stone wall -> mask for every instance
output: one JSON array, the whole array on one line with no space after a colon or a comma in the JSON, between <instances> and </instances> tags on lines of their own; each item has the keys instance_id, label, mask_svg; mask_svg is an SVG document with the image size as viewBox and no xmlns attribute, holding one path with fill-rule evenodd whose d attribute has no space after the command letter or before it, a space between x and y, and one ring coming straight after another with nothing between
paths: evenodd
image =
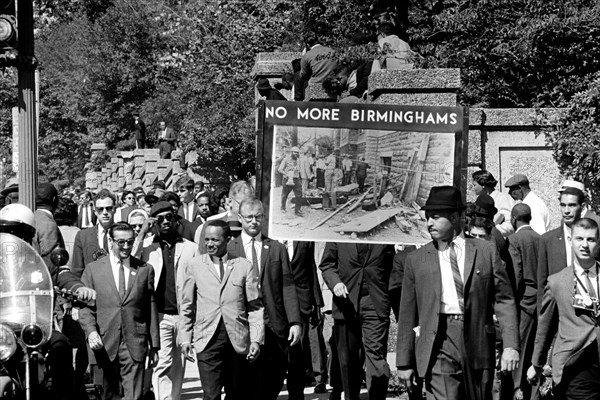
<instances>
[{"instance_id":1,"label":"stone wall","mask_svg":"<svg viewBox=\"0 0 600 400\"><path fill-rule=\"evenodd\" d=\"M545 201L551 212L553 228L560 224L560 215L557 202L557 190L562 179L552 156L551 150L546 144L542 120L551 121L559 115L560 109L493 109L471 108L469 112L469 131L467 139L468 160L462 174L467 192L467 201L473 201L475 197L470 178L473 172L483 168L493 173L499 183L496 189L505 192L503 185L515 172L523 173L529 177L532 189ZM369 103L385 104L440 106L457 106L457 94L461 86L460 69L410 69L408 70L383 70L374 72L369 78ZM293 58L299 57L300 53L260 53L257 57L254 72L254 79L266 77L273 83L280 81L283 72L288 72ZM367 150L367 154L372 153L376 141L363 139L351 140L339 149L352 154L354 149ZM403 168L407 162L406 157L401 155L404 150L392 150L394 167ZM307 100L331 100L316 88L307 94ZM445 179L444 169L436 179ZM427 193L419 193L420 199ZM256 100L261 99L256 92ZM379 161L371 158L370 162Z\"/></svg>"}]
</instances>

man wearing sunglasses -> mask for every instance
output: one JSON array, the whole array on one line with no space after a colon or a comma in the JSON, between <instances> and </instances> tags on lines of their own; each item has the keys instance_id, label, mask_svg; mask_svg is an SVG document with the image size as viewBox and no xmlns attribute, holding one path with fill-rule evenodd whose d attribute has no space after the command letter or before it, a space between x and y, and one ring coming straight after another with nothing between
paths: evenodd
<instances>
[{"instance_id":1,"label":"man wearing sunglasses","mask_svg":"<svg viewBox=\"0 0 600 400\"><path fill-rule=\"evenodd\" d=\"M94 200L94 212L97 219L97 224L92 227L84 229L78 232L75 238L73 252L71 271L79 277L81 277L86 266L100 257L107 254L109 250L108 243L108 230L113 223L116 202L113 193L106 189L103 189L99 191Z\"/></svg>"},{"instance_id":2,"label":"man wearing sunglasses","mask_svg":"<svg viewBox=\"0 0 600 400\"><path fill-rule=\"evenodd\" d=\"M176 343L178 322L178 316L181 299L184 275L183 270L180 266L192 259L197 250L197 245L181 236L177 229L179 217L171 202L160 200L151 207L150 217L154 220L155 235L151 235L145 239L140 259L152 266L155 273L156 301L157 305L160 336L160 342L159 360L154 370L152 381L156 400L175 399L180 399L185 367L185 358L181 357L181 353Z\"/></svg>"},{"instance_id":3,"label":"man wearing sunglasses","mask_svg":"<svg viewBox=\"0 0 600 400\"><path fill-rule=\"evenodd\" d=\"M85 270L82 277L82 282L97 292L95 307L81 308L79 321L85 333L90 350L89 357L92 364L97 364L103 373L103 399L121 398L120 391L122 386L124 394L123 398L135 400L142 398L146 354L149 353L150 368L156 363L158 349L160 345L157 309L154 293L154 268L131 255L134 240L134 232L130 225L120 221L108 229L110 250L107 257L103 257L92 263Z\"/></svg>"}]
</instances>

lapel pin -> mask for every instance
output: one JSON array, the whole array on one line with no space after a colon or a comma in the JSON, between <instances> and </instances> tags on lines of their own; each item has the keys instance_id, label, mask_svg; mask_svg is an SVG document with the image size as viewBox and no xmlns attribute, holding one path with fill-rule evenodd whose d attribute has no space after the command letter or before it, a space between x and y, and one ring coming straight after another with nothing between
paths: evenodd
<instances>
[{"instance_id":1,"label":"lapel pin","mask_svg":"<svg viewBox=\"0 0 600 400\"><path fill-rule=\"evenodd\" d=\"M477 270L476 273L478 276L480 274L480 270Z\"/></svg>"},{"instance_id":2,"label":"lapel pin","mask_svg":"<svg viewBox=\"0 0 600 400\"><path fill-rule=\"evenodd\" d=\"M268 245L264 245L263 248L265 249L269 249L269 246Z\"/></svg>"},{"instance_id":3,"label":"lapel pin","mask_svg":"<svg viewBox=\"0 0 600 400\"><path fill-rule=\"evenodd\" d=\"M136 275L136 272L135 271L131 271L131 275Z\"/></svg>"}]
</instances>

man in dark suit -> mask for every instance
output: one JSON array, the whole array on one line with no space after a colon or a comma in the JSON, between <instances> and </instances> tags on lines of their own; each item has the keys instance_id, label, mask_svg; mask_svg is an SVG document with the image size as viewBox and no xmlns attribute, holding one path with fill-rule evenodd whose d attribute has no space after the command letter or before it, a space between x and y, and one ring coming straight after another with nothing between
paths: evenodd
<instances>
[{"instance_id":1,"label":"man in dark suit","mask_svg":"<svg viewBox=\"0 0 600 400\"><path fill-rule=\"evenodd\" d=\"M513 207L511 214L511 223L515 232L509 238L509 250L515 274L515 282L516 286L515 297L518 304L519 318L519 333L521 348L521 361L517 369L513 370L514 391L521 390L523 399L530 399L533 388L528 384L526 377L526 368L531 359L537 324L537 271L539 247L541 236L528 225L531 220L531 208L522 202Z\"/></svg>"},{"instance_id":2,"label":"man in dark suit","mask_svg":"<svg viewBox=\"0 0 600 400\"><path fill-rule=\"evenodd\" d=\"M108 229L113 223L114 213L116 209L116 202L113 193L106 189L103 189L99 191L94 200L94 212L98 220L98 224L90 228L83 229L76 234L74 244L71 271L80 278L86 266L100 257L108 253L109 249L108 242Z\"/></svg>"},{"instance_id":3,"label":"man in dark suit","mask_svg":"<svg viewBox=\"0 0 600 400\"><path fill-rule=\"evenodd\" d=\"M157 140L158 144L160 158L165 159L170 158L172 151L176 148L177 136L174 131L171 127L167 127L165 122L161 120L160 125L160 129Z\"/></svg>"},{"instance_id":4,"label":"man in dark suit","mask_svg":"<svg viewBox=\"0 0 600 400\"><path fill-rule=\"evenodd\" d=\"M573 255L572 264L549 277L544 293L535 341L532 364L527 374L531 382L537 381L547 360L550 347L552 346L552 376L554 384L554 395L556 399L598 399L600 394L599 335L599 321L600 309L598 305L599 281L598 276L600 265L595 259L599 246L598 224L591 219L583 218L571 224L571 247Z\"/></svg>"},{"instance_id":5,"label":"man in dark suit","mask_svg":"<svg viewBox=\"0 0 600 400\"><path fill-rule=\"evenodd\" d=\"M36 233L34 239L39 246L40 254L47 266L51 264L50 253L57 248L65 248L63 237L54 219L53 214L57 207L59 199L57 189L50 183L46 182L38 185L36 189L36 199L35 224Z\"/></svg>"},{"instance_id":6,"label":"man in dark suit","mask_svg":"<svg viewBox=\"0 0 600 400\"><path fill-rule=\"evenodd\" d=\"M81 196L81 203L78 209L78 216L76 225L78 228L83 229L95 226L97 222L97 218L94 212L92 199L92 195L90 191L84 191Z\"/></svg>"},{"instance_id":7,"label":"man in dark suit","mask_svg":"<svg viewBox=\"0 0 600 400\"><path fill-rule=\"evenodd\" d=\"M145 123L141 119L138 112L133 112L134 122L134 128L136 133L135 135L136 145L136 149L145 149L146 128Z\"/></svg>"},{"instance_id":8,"label":"man in dark suit","mask_svg":"<svg viewBox=\"0 0 600 400\"><path fill-rule=\"evenodd\" d=\"M186 220L191 223L195 221L199 214L199 210L198 206L195 201L194 194L194 186L195 184L193 180L187 176L183 176L175 183L175 187L181 200L181 204L178 211L178 215L179 215Z\"/></svg>"},{"instance_id":9,"label":"man in dark suit","mask_svg":"<svg viewBox=\"0 0 600 400\"><path fill-rule=\"evenodd\" d=\"M500 324L504 349L501 358L501 370L513 371L519 362L519 343L517 313L513 292L503 263L494 244L490 242L464 237L462 217L465 208L460 191L452 186L432 187L423 209L426 213L428 229L434 240L407 256L403 280L398 327L397 364L400 378L411 391L417 377L423 378L428 397L450 399L491 399L495 360L495 330L493 317L494 312Z\"/></svg>"},{"instance_id":10,"label":"man in dark suit","mask_svg":"<svg viewBox=\"0 0 600 400\"><path fill-rule=\"evenodd\" d=\"M325 345L322 339L322 326L319 322L321 316L320 311L324 304L318 280L314 252L314 242L296 241L284 241L291 259L290 263L297 294L303 326L301 344L308 376L314 375L317 382L316 393L326 393L327 371L326 361L319 353L320 349L315 346L311 346L310 333L315 333L313 337L320 336L324 350ZM304 382L304 376L296 377L300 382ZM311 354L313 352L318 354Z\"/></svg>"},{"instance_id":11,"label":"man in dark suit","mask_svg":"<svg viewBox=\"0 0 600 400\"><path fill-rule=\"evenodd\" d=\"M393 245L374 245L347 243L327 243L320 266L323 278L334 295L332 313L334 320L334 333L342 381L346 399L355 400L359 398L363 365L366 360L366 376L369 399L376 400L386 399L390 370L387 360L387 341L389 329L390 303L388 293L388 288L394 253ZM361 347L364 347L364 356L361 358Z\"/></svg>"},{"instance_id":12,"label":"man in dark suit","mask_svg":"<svg viewBox=\"0 0 600 400\"><path fill-rule=\"evenodd\" d=\"M85 270L82 277L84 284L97 291L95 306L83 308L80 313L80 323L86 335L90 350L89 355L91 362L98 365L103 372L103 399L119 399L136 400L141 399L142 394L145 359L148 352L151 366L156 363L159 346L159 336L157 310L154 298L154 272L152 267L135 258L130 256L134 240L134 230L126 223L119 222L109 228L110 251L108 255L99 259L91 264ZM124 396L120 395L122 385Z\"/></svg>"},{"instance_id":13,"label":"man in dark suit","mask_svg":"<svg viewBox=\"0 0 600 400\"><path fill-rule=\"evenodd\" d=\"M303 398L304 379L305 371L300 343L302 323L296 288L286 248L280 243L262 235L261 228L264 215L262 203L254 198L242 201L239 208L239 220L242 225L242 232L240 236L231 240L228 246L228 252L233 257L244 257L251 262L258 275L264 308L265 324L265 342L257 365L252 371L257 393L253 393L256 400L276 400L282 387L287 369L288 373L287 386L291 399ZM302 381L293 379L302 376Z\"/></svg>"},{"instance_id":14,"label":"man in dark suit","mask_svg":"<svg viewBox=\"0 0 600 400\"><path fill-rule=\"evenodd\" d=\"M544 292L548 276L560 271L572 263L572 251L570 243L571 231L571 227L574 222L581 218L582 210L585 205L585 195L581 190L571 187L567 187L561 192L559 198L559 204L562 217L562 221L561 226L542 235L541 239L538 259L537 278L537 283L538 287L537 296L538 311L540 310Z\"/></svg>"}]
</instances>

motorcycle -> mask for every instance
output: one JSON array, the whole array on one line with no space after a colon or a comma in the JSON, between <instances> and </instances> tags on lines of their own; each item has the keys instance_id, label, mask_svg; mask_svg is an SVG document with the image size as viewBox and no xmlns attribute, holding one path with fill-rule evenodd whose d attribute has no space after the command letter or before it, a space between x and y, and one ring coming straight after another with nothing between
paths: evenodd
<instances>
[{"instance_id":1,"label":"motorcycle","mask_svg":"<svg viewBox=\"0 0 600 400\"><path fill-rule=\"evenodd\" d=\"M42 348L49 340L53 329L54 289L49 270L41 257L29 244L17 237L6 233L0 233L0 399L24 399L43 398L47 384L47 377L44 352ZM66 262L63 254L51 254L58 263Z\"/></svg>"}]
</instances>

